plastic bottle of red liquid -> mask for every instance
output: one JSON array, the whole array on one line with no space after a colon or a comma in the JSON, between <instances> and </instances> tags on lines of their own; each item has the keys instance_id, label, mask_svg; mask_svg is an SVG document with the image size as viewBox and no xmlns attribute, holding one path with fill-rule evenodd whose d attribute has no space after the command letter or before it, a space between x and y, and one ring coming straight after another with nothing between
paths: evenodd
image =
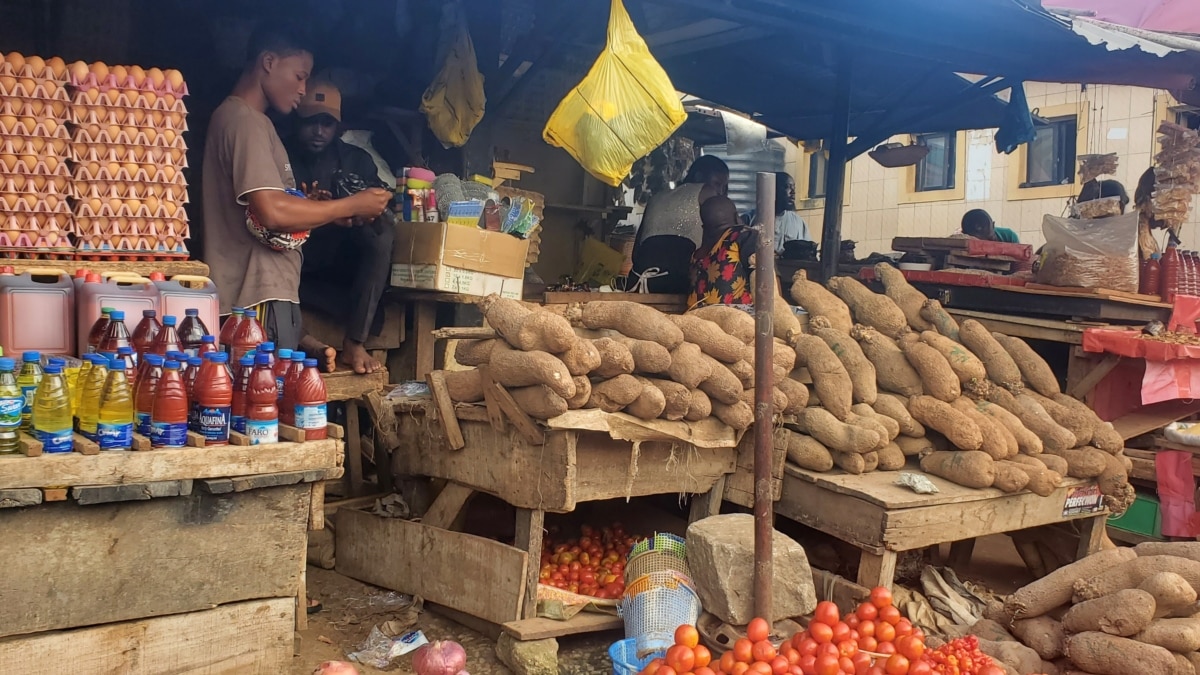
<instances>
[{"instance_id":1,"label":"plastic bottle of red liquid","mask_svg":"<svg viewBox=\"0 0 1200 675\"><path fill-rule=\"evenodd\" d=\"M294 395L297 381L304 370L305 352L299 351L293 351L284 377L283 392L280 405L280 418L282 423L294 426L295 420L295 400Z\"/></svg>"},{"instance_id":2,"label":"plastic bottle of red liquid","mask_svg":"<svg viewBox=\"0 0 1200 675\"><path fill-rule=\"evenodd\" d=\"M185 319L179 324L178 333L184 350L190 357L199 356L203 337L209 334L208 329L200 318L198 309L185 309Z\"/></svg>"},{"instance_id":3,"label":"plastic bottle of red liquid","mask_svg":"<svg viewBox=\"0 0 1200 675\"><path fill-rule=\"evenodd\" d=\"M197 356L204 358L205 354L218 352L219 350L216 343L216 336L210 334L202 337L201 342Z\"/></svg>"},{"instance_id":4,"label":"plastic bottle of red liquid","mask_svg":"<svg viewBox=\"0 0 1200 675\"><path fill-rule=\"evenodd\" d=\"M255 352L259 345L267 340L266 332L258 320L256 310L250 309L245 311L245 317L236 330L232 340L232 357L240 361L242 355Z\"/></svg>"},{"instance_id":5,"label":"plastic bottle of red liquid","mask_svg":"<svg viewBox=\"0 0 1200 675\"><path fill-rule=\"evenodd\" d=\"M257 354L267 354L269 358L269 364L273 370L276 366L277 360L275 352L275 342L266 341L259 344L256 349L256 366L257 364Z\"/></svg>"},{"instance_id":6,"label":"plastic bottle of red liquid","mask_svg":"<svg viewBox=\"0 0 1200 675\"><path fill-rule=\"evenodd\" d=\"M205 438L206 445L227 445L229 440L234 383L227 367L228 354L219 352L206 355L198 373L194 388L193 408L196 422L194 430Z\"/></svg>"},{"instance_id":7,"label":"plastic bottle of red liquid","mask_svg":"<svg viewBox=\"0 0 1200 675\"><path fill-rule=\"evenodd\" d=\"M270 354L261 351L255 358L255 364L250 374L246 396L246 433L252 445L278 443L278 407L275 375L272 367Z\"/></svg>"},{"instance_id":8,"label":"plastic bottle of red liquid","mask_svg":"<svg viewBox=\"0 0 1200 675\"><path fill-rule=\"evenodd\" d=\"M1160 294L1163 302L1173 303L1179 286L1180 268L1180 255L1175 245L1169 245L1161 260L1161 285Z\"/></svg>"},{"instance_id":9,"label":"plastic bottle of red liquid","mask_svg":"<svg viewBox=\"0 0 1200 675\"><path fill-rule=\"evenodd\" d=\"M179 448L186 446L188 414L188 401L184 382L180 373L180 362L168 359L164 364L161 376L156 385L151 412L151 445L156 448Z\"/></svg>"},{"instance_id":10,"label":"plastic bottle of red liquid","mask_svg":"<svg viewBox=\"0 0 1200 675\"><path fill-rule=\"evenodd\" d=\"M151 433L151 424L154 401L158 382L161 377L165 360L162 356L155 354L147 354L143 360L144 370L139 373L139 379L135 394L135 405L137 424L137 433L148 437Z\"/></svg>"},{"instance_id":11,"label":"plastic bottle of red liquid","mask_svg":"<svg viewBox=\"0 0 1200 675\"><path fill-rule=\"evenodd\" d=\"M97 349L98 352L108 352L116 354L120 347L132 347L129 331L124 323L125 313L119 310L115 310L110 313L110 320L107 326L103 337Z\"/></svg>"},{"instance_id":12,"label":"plastic bottle of red liquid","mask_svg":"<svg viewBox=\"0 0 1200 675\"><path fill-rule=\"evenodd\" d=\"M198 376L199 372L205 361L199 357L188 357L186 370L181 369L181 373L184 383L189 403L188 414L188 428L194 431L197 422L196 418L197 410L195 403L194 392L194 386Z\"/></svg>"},{"instance_id":13,"label":"plastic bottle of red liquid","mask_svg":"<svg viewBox=\"0 0 1200 675\"><path fill-rule=\"evenodd\" d=\"M231 314L224 321L221 327L218 341L220 350L231 354L233 340L237 329L244 319L245 310L240 307L234 307ZM236 366L236 360L232 363Z\"/></svg>"},{"instance_id":14,"label":"plastic bottle of red liquid","mask_svg":"<svg viewBox=\"0 0 1200 675\"><path fill-rule=\"evenodd\" d=\"M238 362L233 373L234 388L232 396L231 411L231 425L233 430L244 434L246 430L246 420L247 398L250 376L254 367L254 358L252 354L245 354Z\"/></svg>"},{"instance_id":15,"label":"plastic bottle of red liquid","mask_svg":"<svg viewBox=\"0 0 1200 675\"><path fill-rule=\"evenodd\" d=\"M149 351L156 354L164 356L173 351L178 352L182 352L183 350L177 330L177 320L175 316L167 315L162 318L162 328L151 345Z\"/></svg>"},{"instance_id":16,"label":"plastic bottle of red liquid","mask_svg":"<svg viewBox=\"0 0 1200 675\"><path fill-rule=\"evenodd\" d=\"M1148 260L1143 263L1139 287L1139 293L1147 295L1159 295L1161 288L1161 255L1157 253L1153 253Z\"/></svg>"},{"instance_id":17,"label":"plastic bottle of red liquid","mask_svg":"<svg viewBox=\"0 0 1200 675\"><path fill-rule=\"evenodd\" d=\"M106 333L110 320L110 316L114 309L106 307L101 309L101 315L92 326L88 334L86 347L80 349L81 353L96 353ZM88 275L96 277L95 282L99 282L99 275Z\"/></svg>"},{"instance_id":18,"label":"plastic bottle of red liquid","mask_svg":"<svg viewBox=\"0 0 1200 675\"><path fill-rule=\"evenodd\" d=\"M280 418L283 422L286 416L282 406L285 388L284 386L286 375L291 366L291 362L293 350L287 349L278 349L278 357L274 365L274 370L276 378L278 402L280 403Z\"/></svg>"},{"instance_id":19,"label":"plastic bottle of red liquid","mask_svg":"<svg viewBox=\"0 0 1200 675\"><path fill-rule=\"evenodd\" d=\"M294 402L294 426L305 432L305 440L319 440L327 437L327 424L326 385L317 368L319 362L315 359L305 359L303 363L303 372L294 384L294 392L291 397Z\"/></svg>"},{"instance_id":20,"label":"plastic bottle of red liquid","mask_svg":"<svg viewBox=\"0 0 1200 675\"><path fill-rule=\"evenodd\" d=\"M142 319L135 328L131 339L135 350L139 358L147 353L160 332L162 327L157 318L157 312L153 310L143 310Z\"/></svg>"}]
</instances>

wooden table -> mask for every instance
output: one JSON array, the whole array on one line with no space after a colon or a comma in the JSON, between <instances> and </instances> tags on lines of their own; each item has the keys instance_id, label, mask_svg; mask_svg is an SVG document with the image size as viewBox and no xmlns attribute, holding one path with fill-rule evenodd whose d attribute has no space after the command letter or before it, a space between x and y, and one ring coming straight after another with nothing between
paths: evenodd
<instances>
[{"instance_id":1,"label":"wooden table","mask_svg":"<svg viewBox=\"0 0 1200 675\"><path fill-rule=\"evenodd\" d=\"M0 525L0 541L5 541L3 598L0 608L0 658L21 672L117 673L212 672L283 673L291 667L294 631L306 624L305 562L308 530L323 528L323 479L340 475L342 443L332 439L302 443L55 455L0 457L0 508Z\"/></svg>"},{"instance_id":2,"label":"wooden table","mask_svg":"<svg viewBox=\"0 0 1200 675\"><path fill-rule=\"evenodd\" d=\"M171 260L144 262L140 261L113 261L61 260L42 260L0 259L0 266L12 266L17 274L33 268L56 268L71 274L77 269L83 268L98 272L128 272L147 277L153 272L161 272L167 277L184 274L198 276L209 276L209 266L201 261L189 260Z\"/></svg>"},{"instance_id":3,"label":"wooden table","mask_svg":"<svg viewBox=\"0 0 1200 675\"><path fill-rule=\"evenodd\" d=\"M1171 306L1149 301L1094 296L1068 292L1054 293L1036 289L1023 289L1019 287L977 287L937 285L917 282L912 284L929 297L937 299L949 310L962 309L1021 316L1076 318L1105 322L1146 323L1154 320L1167 321Z\"/></svg>"},{"instance_id":4,"label":"wooden table","mask_svg":"<svg viewBox=\"0 0 1200 675\"><path fill-rule=\"evenodd\" d=\"M1076 489L1094 487L1094 483L1068 477L1052 495L1043 498L1027 491L1008 495L995 488L973 490L930 475L930 480L939 488L938 494L922 495L895 484L899 472L874 472L857 476L843 473L818 473L786 465L781 499L775 505L776 513L857 546L862 551L857 583L868 588L892 585L898 553L946 543L970 541L977 537L1075 520L1084 520L1078 556L1098 551L1108 512L1102 511L1064 516L1064 502ZM969 551L970 544L959 546Z\"/></svg>"},{"instance_id":5,"label":"wooden table","mask_svg":"<svg viewBox=\"0 0 1200 675\"><path fill-rule=\"evenodd\" d=\"M646 440L636 444L614 439L606 432L576 428L554 429L539 423L536 442L513 426L493 427L483 406L459 406L455 411L464 446L454 451L428 400L408 399L396 408L403 450L393 456L395 474L443 479L448 482L418 523L345 509L338 511L337 570L344 575L398 591L419 594L427 600L502 627L519 639L539 639L620 626L619 619L584 615L550 626L537 617L537 587L545 513L567 513L583 502L661 494L708 494L735 466L735 435L726 426L713 422L725 430L724 447L702 447L681 441ZM451 530L476 492L488 493L516 507L515 546ZM587 415L604 416L600 411L570 411Z\"/></svg>"}]
</instances>

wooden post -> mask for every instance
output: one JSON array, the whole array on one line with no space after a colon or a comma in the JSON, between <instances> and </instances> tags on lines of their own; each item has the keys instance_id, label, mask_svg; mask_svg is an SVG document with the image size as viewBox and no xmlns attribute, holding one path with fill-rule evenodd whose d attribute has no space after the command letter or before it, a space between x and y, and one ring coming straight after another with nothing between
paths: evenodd
<instances>
[{"instance_id":1,"label":"wooden post","mask_svg":"<svg viewBox=\"0 0 1200 675\"><path fill-rule=\"evenodd\" d=\"M838 51L837 82L833 104L833 121L830 138L830 147L826 173L826 192L821 241L820 261L823 283L837 274L840 251L841 220L846 182L846 175L849 158L847 147L849 132L850 101L852 70L849 50L844 48Z\"/></svg>"},{"instance_id":2,"label":"wooden post","mask_svg":"<svg viewBox=\"0 0 1200 675\"><path fill-rule=\"evenodd\" d=\"M436 317L437 303L432 300L418 300L413 303L414 309L414 328L413 332L416 345L416 359L414 379L424 380L427 374L435 369L435 339L431 333L436 327Z\"/></svg>"},{"instance_id":3,"label":"wooden post","mask_svg":"<svg viewBox=\"0 0 1200 675\"><path fill-rule=\"evenodd\" d=\"M526 576L527 582L521 610L521 618L531 619L537 616L537 588L540 570L540 559L543 543L544 511L518 508L516 518L515 547L528 553Z\"/></svg>"},{"instance_id":4,"label":"wooden post","mask_svg":"<svg viewBox=\"0 0 1200 675\"><path fill-rule=\"evenodd\" d=\"M772 595L773 527L772 464L774 446L773 429L773 390L774 386L773 357L774 335L772 315L777 283L774 263L775 205L776 179L774 173L760 172L757 176L757 207L759 235L756 257L756 280L754 294L756 331L755 338L755 425L754 480L755 556L754 577L755 613L772 625L771 602Z\"/></svg>"},{"instance_id":5,"label":"wooden post","mask_svg":"<svg viewBox=\"0 0 1200 675\"><path fill-rule=\"evenodd\" d=\"M345 401L346 409L346 438L345 445L346 455L345 472L343 478L343 498L357 497L362 494L363 487L362 452L361 434L358 402L354 400Z\"/></svg>"}]
</instances>

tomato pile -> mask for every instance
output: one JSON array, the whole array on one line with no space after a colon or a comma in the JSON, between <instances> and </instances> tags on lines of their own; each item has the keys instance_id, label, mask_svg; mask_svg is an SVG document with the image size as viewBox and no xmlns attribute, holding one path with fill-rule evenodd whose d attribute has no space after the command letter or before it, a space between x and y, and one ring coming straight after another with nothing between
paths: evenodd
<instances>
[{"instance_id":1,"label":"tomato pile","mask_svg":"<svg viewBox=\"0 0 1200 675\"><path fill-rule=\"evenodd\" d=\"M954 641L936 650L926 650L924 633L910 623L893 605L891 591L880 586L853 612L841 617L836 604L826 601L819 603L809 627L776 647L770 641L770 628L764 619L756 618L748 625L746 637L739 640L715 662L708 651L700 642L693 626L681 626L675 633L675 645L641 671L640 675L855 675L1002 675L1004 671L993 664L990 658L978 651L978 641L973 637Z\"/></svg>"},{"instance_id":2,"label":"tomato pile","mask_svg":"<svg viewBox=\"0 0 1200 675\"><path fill-rule=\"evenodd\" d=\"M548 535L544 540L539 577L539 583L582 595L603 599L619 599L625 588L624 570L626 557L639 538L627 534L620 523L615 523L611 526L597 529L587 525L581 527L579 537L563 541L556 541Z\"/></svg>"}]
</instances>

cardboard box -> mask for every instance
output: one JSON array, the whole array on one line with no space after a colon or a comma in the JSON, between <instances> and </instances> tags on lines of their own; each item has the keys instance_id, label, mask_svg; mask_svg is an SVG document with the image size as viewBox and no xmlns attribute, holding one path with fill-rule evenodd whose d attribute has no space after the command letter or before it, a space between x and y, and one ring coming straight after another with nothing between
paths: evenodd
<instances>
[{"instance_id":1,"label":"cardboard box","mask_svg":"<svg viewBox=\"0 0 1200 675\"><path fill-rule=\"evenodd\" d=\"M422 223L402 222L396 224L391 281L391 286L477 295L499 293L505 297L520 298L529 242L507 234L442 223Z\"/></svg>"}]
</instances>

